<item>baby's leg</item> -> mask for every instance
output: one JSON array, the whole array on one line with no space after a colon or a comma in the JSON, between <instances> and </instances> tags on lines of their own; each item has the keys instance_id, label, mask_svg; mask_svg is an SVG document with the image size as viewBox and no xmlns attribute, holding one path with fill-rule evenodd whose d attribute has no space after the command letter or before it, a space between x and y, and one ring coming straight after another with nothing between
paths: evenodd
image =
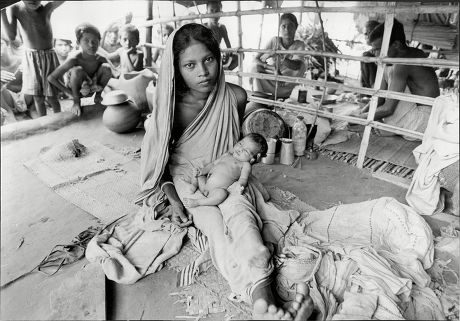
<instances>
[{"instance_id":1,"label":"baby's leg","mask_svg":"<svg viewBox=\"0 0 460 321\"><path fill-rule=\"evenodd\" d=\"M70 75L69 78L69 86L72 92L73 100L73 105L71 111L78 116L82 115L81 114L80 91L83 83L87 78L87 74L81 66L77 66L68 71Z\"/></svg>"},{"instance_id":2,"label":"baby's leg","mask_svg":"<svg viewBox=\"0 0 460 321\"><path fill-rule=\"evenodd\" d=\"M193 199L185 198L184 201L184 206L189 208L193 207L202 206L214 206L218 205L224 201L227 198L228 194L227 190L222 188L218 188L211 190L208 195L208 197L201 199Z\"/></svg>"},{"instance_id":3,"label":"baby's leg","mask_svg":"<svg viewBox=\"0 0 460 321\"><path fill-rule=\"evenodd\" d=\"M101 103L102 99L101 95L103 90L107 85L112 76L112 72L109 64L107 63L103 63L99 68L96 73L97 85L100 86L100 90L97 90L94 98L94 102L97 104Z\"/></svg>"}]
</instances>

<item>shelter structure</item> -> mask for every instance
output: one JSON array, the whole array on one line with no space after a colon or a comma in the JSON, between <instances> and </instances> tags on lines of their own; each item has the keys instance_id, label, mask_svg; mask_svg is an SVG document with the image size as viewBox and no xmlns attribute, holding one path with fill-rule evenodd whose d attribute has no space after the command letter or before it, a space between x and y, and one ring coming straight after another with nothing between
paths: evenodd
<instances>
[{"instance_id":1,"label":"shelter structure","mask_svg":"<svg viewBox=\"0 0 460 321\"><path fill-rule=\"evenodd\" d=\"M248 100L277 107L296 112L302 112L330 119L341 120L353 124L365 125L356 166L362 169L372 128L383 130L410 138L423 139L423 133L397 127L373 120L379 97L394 99L433 106L434 98L384 90L379 89L383 78L384 66L388 64L400 64L426 66L458 69L458 14L459 6L458 2L427 3L423 2L355 2L355 6L326 6L322 3L315 2L317 6L306 6L302 0L301 6L293 7L281 7L282 1L263 1L261 9L254 10L241 10L241 2L237 0L237 10L232 12L166 17L153 20L147 20L142 26L148 28L154 25L158 24L216 17L229 17L234 16L238 18L238 47L221 50L225 52L237 53L239 58L238 71L225 71L226 74L237 76L240 86L244 77L249 77L293 83L322 88L323 94L318 106L301 106L280 101L263 98L249 95ZM308 56L317 56L365 62L374 62L378 64L378 69L374 89L348 85L325 80L313 80L300 77L293 77L247 72L243 70L243 62L245 52L276 54L278 50L268 50L242 47L243 31L241 25L241 16L272 14L295 13L316 13L319 17L322 25L321 15L325 13L340 12L350 12L354 14L384 17L385 27L381 52L379 57L366 57L327 52L324 45L322 51L304 50L283 50L282 54L292 54ZM409 40L414 40L428 44L436 45L449 53L449 59L419 58L387 58L387 52L394 18L400 19L406 17L403 22L411 22L406 31ZM335 114L321 108L327 89L332 89L364 94L372 96L369 112L367 119ZM189 7L205 3L207 1L172 1L174 5L178 3ZM151 44L147 38L146 47L158 47Z\"/></svg>"}]
</instances>

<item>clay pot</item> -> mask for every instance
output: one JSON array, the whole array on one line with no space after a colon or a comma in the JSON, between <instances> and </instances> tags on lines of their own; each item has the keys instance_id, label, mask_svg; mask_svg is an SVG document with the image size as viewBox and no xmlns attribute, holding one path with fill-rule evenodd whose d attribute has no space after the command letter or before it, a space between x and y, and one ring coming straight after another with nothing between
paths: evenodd
<instances>
[{"instance_id":1,"label":"clay pot","mask_svg":"<svg viewBox=\"0 0 460 321\"><path fill-rule=\"evenodd\" d=\"M149 69L145 69L141 71L135 71L127 73L121 75L119 79L110 82L111 88L118 90L122 90L128 94L132 98L136 105L141 111L148 112L149 110L149 106L148 99L146 95L146 90L149 83L153 81L153 86L156 82L156 75Z\"/></svg>"},{"instance_id":2,"label":"clay pot","mask_svg":"<svg viewBox=\"0 0 460 321\"><path fill-rule=\"evenodd\" d=\"M141 118L141 111L132 100L131 101L127 95L121 91L114 91L109 93L104 97L103 104L108 105L104 112L102 120L104 125L110 130L117 133L125 133L134 130L137 126Z\"/></svg>"}]
</instances>

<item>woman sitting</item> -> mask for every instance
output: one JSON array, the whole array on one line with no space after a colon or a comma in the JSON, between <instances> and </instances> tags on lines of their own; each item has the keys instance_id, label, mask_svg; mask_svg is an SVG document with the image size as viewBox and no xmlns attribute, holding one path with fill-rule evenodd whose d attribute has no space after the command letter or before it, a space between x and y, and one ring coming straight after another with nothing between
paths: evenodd
<instances>
[{"instance_id":1,"label":"woman sitting","mask_svg":"<svg viewBox=\"0 0 460 321\"><path fill-rule=\"evenodd\" d=\"M306 66L304 62L303 56L288 54L266 54L260 53L255 56L255 65L254 72L277 75L296 77L302 77L306 70ZM295 35L298 25L296 17L290 13L286 13L281 16L279 26L279 37L273 37L263 49L282 50L305 50L305 44L300 40L294 40ZM277 98L286 98L290 96L292 89L297 85L294 83L287 83L278 81L278 85L276 90L276 81L272 80L254 78L253 82L255 91L269 93L275 96L275 89Z\"/></svg>"},{"instance_id":2,"label":"woman sitting","mask_svg":"<svg viewBox=\"0 0 460 321\"><path fill-rule=\"evenodd\" d=\"M250 179L244 194L239 194L238 183L232 185L227 199L218 206L199 206L185 211L183 204L184 198L198 199L204 197L199 190L195 191L191 183L193 169L203 167L230 150L240 138L240 128L246 101L246 93L241 87L225 82L219 46L209 29L199 24L191 23L183 26L172 33L166 44L157 85L157 101L142 144L141 167L142 192L138 200L153 209L166 201L170 207L171 221L182 227L192 223L207 236L213 263L228 282L233 292L246 301L253 304L254 319L306 319L311 313L313 306L305 282L297 286L299 294L288 310L280 307L271 289L271 275L274 269L269 251L262 239L261 213L268 215L270 210L277 210L263 200L262 192L254 178Z\"/></svg>"}]
</instances>

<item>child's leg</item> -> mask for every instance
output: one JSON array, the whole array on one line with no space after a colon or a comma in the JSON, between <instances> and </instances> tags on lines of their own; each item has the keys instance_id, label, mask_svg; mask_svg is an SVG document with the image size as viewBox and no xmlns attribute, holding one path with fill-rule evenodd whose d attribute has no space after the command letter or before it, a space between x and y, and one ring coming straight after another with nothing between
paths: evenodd
<instances>
[{"instance_id":1,"label":"child's leg","mask_svg":"<svg viewBox=\"0 0 460 321\"><path fill-rule=\"evenodd\" d=\"M46 110L45 101L45 97L43 96L34 95L33 98L35 107L39 117L45 116L47 114Z\"/></svg>"},{"instance_id":2,"label":"child's leg","mask_svg":"<svg viewBox=\"0 0 460 321\"><path fill-rule=\"evenodd\" d=\"M61 112L61 107L57 96L48 96L47 99L48 103L50 104L53 109L54 114L55 113L57 113Z\"/></svg>"},{"instance_id":3,"label":"child's leg","mask_svg":"<svg viewBox=\"0 0 460 321\"><path fill-rule=\"evenodd\" d=\"M98 104L101 103L102 99L101 95L103 90L107 85L112 76L111 66L107 63L103 63L99 68L96 73L97 85L101 87L101 90L96 91L95 97L94 98L94 102Z\"/></svg>"},{"instance_id":4,"label":"child's leg","mask_svg":"<svg viewBox=\"0 0 460 321\"><path fill-rule=\"evenodd\" d=\"M72 92L73 100L73 105L71 111L77 115L78 116L82 115L81 114L80 92L83 81L87 79L87 74L82 67L78 66L77 66L68 71L70 75L69 80L69 86Z\"/></svg>"},{"instance_id":5,"label":"child's leg","mask_svg":"<svg viewBox=\"0 0 460 321\"><path fill-rule=\"evenodd\" d=\"M217 188L210 191L209 192L208 197L201 199L194 199L184 198L183 202L185 207L209 206L215 206L220 204L227 198L228 194L227 190L222 188Z\"/></svg>"}]
</instances>

